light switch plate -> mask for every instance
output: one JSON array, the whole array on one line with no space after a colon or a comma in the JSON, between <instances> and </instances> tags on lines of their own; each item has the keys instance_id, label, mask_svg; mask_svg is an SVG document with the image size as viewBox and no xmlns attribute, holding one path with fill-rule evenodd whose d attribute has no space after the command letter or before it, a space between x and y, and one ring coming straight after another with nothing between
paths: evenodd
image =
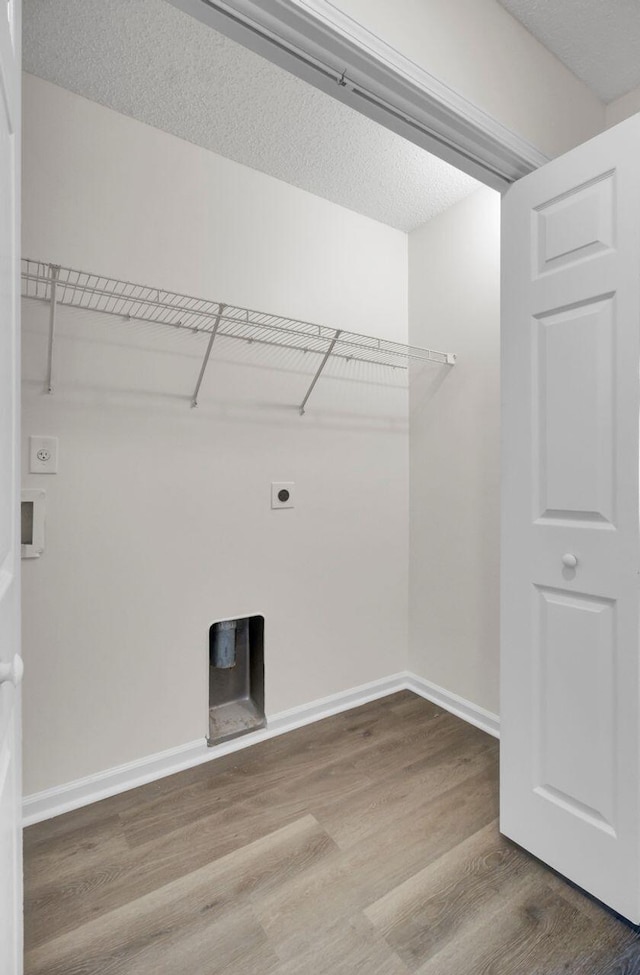
<instances>
[{"instance_id":1,"label":"light switch plate","mask_svg":"<svg viewBox=\"0 0 640 975\"><path fill-rule=\"evenodd\" d=\"M272 509L283 508L292 508L295 506L294 502L295 492L295 482L272 482L271 489L271 505Z\"/></svg>"},{"instance_id":2,"label":"light switch plate","mask_svg":"<svg viewBox=\"0 0 640 975\"><path fill-rule=\"evenodd\" d=\"M54 437L38 436L29 436L29 469L30 473L49 474L54 474L58 472L58 438Z\"/></svg>"}]
</instances>

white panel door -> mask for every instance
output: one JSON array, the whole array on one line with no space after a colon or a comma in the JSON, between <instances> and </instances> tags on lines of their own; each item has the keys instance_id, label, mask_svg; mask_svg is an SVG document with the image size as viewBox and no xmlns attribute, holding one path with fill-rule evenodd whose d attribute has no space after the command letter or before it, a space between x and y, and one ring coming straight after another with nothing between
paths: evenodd
<instances>
[{"instance_id":1,"label":"white panel door","mask_svg":"<svg viewBox=\"0 0 640 975\"><path fill-rule=\"evenodd\" d=\"M18 534L19 500L19 349L18 232L19 210L20 32L19 0L4 1L0 16L0 402L0 973L10 975L22 972L22 854L20 820L21 775L20 752L21 747L19 682L21 675L19 609L20 540Z\"/></svg>"},{"instance_id":2,"label":"white panel door","mask_svg":"<svg viewBox=\"0 0 640 975\"><path fill-rule=\"evenodd\" d=\"M639 555L640 119L637 115L517 182L503 200L502 326L503 402L501 737L501 830L508 836L630 920L640 922L640 797Z\"/></svg>"}]
</instances>

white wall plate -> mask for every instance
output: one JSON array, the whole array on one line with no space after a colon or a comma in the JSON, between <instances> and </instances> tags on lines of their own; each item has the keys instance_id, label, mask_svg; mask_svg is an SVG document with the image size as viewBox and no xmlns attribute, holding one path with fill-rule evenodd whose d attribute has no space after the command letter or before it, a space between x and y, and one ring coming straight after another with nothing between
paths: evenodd
<instances>
[{"instance_id":1,"label":"white wall plate","mask_svg":"<svg viewBox=\"0 0 640 975\"><path fill-rule=\"evenodd\" d=\"M52 474L58 473L58 438L46 436L29 436L29 473Z\"/></svg>"},{"instance_id":2,"label":"white wall plate","mask_svg":"<svg viewBox=\"0 0 640 975\"><path fill-rule=\"evenodd\" d=\"M272 509L283 508L293 508L295 505L295 482L272 482L271 489L271 505Z\"/></svg>"}]
</instances>

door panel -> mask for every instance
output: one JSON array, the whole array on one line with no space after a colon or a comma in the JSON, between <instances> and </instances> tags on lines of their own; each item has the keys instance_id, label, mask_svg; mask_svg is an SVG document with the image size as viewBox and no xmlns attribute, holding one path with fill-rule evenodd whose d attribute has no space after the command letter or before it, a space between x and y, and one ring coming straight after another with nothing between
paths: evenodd
<instances>
[{"instance_id":1,"label":"door panel","mask_svg":"<svg viewBox=\"0 0 640 975\"><path fill-rule=\"evenodd\" d=\"M585 259L598 256L614 247L615 231L615 171L597 175L594 179L534 208L532 212L536 242L533 252L537 257L537 274L549 273L573 263L582 263Z\"/></svg>"},{"instance_id":2,"label":"door panel","mask_svg":"<svg viewBox=\"0 0 640 975\"><path fill-rule=\"evenodd\" d=\"M503 198L502 329L503 439L501 665L501 831L634 922L640 921L639 614L639 515L638 511L640 296L640 116L606 132L516 183Z\"/></svg>"},{"instance_id":3,"label":"door panel","mask_svg":"<svg viewBox=\"0 0 640 975\"><path fill-rule=\"evenodd\" d=\"M616 605L614 601L588 595L538 587L536 591L537 598L534 652L537 656L535 730L533 739L537 746L536 791L541 795L589 817L601 828L615 833L614 812L614 766L611 761L614 744L614 702ZM579 696L573 693L577 673L581 674L581 692Z\"/></svg>"},{"instance_id":4,"label":"door panel","mask_svg":"<svg viewBox=\"0 0 640 975\"><path fill-rule=\"evenodd\" d=\"M531 329L535 345L532 365L534 370L533 407L538 420L538 455L535 461L539 472L537 509L541 518L562 518L572 520L613 522L615 502L614 468L615 418L615 310L612 295L541 315Z\"/></svg>"}]
</instances>

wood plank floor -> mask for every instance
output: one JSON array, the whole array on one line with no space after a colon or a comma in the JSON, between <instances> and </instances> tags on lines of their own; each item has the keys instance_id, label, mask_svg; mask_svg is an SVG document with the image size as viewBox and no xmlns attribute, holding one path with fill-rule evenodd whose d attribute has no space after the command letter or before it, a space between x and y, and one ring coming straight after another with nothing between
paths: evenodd
<instances>
[{"instance_id":1,"label":"wood plank floor","mask_svg":"<svg viewBox=\"0 0 640 975\"><path fill-rule=\"evenodd\" d=\"M407 691L403 692L35 826L25 831L26 975L316 975L559 975L631 975L640 972L640 940L631 929L498 834L497 741Z\"/></svg>"}]
</instances>

